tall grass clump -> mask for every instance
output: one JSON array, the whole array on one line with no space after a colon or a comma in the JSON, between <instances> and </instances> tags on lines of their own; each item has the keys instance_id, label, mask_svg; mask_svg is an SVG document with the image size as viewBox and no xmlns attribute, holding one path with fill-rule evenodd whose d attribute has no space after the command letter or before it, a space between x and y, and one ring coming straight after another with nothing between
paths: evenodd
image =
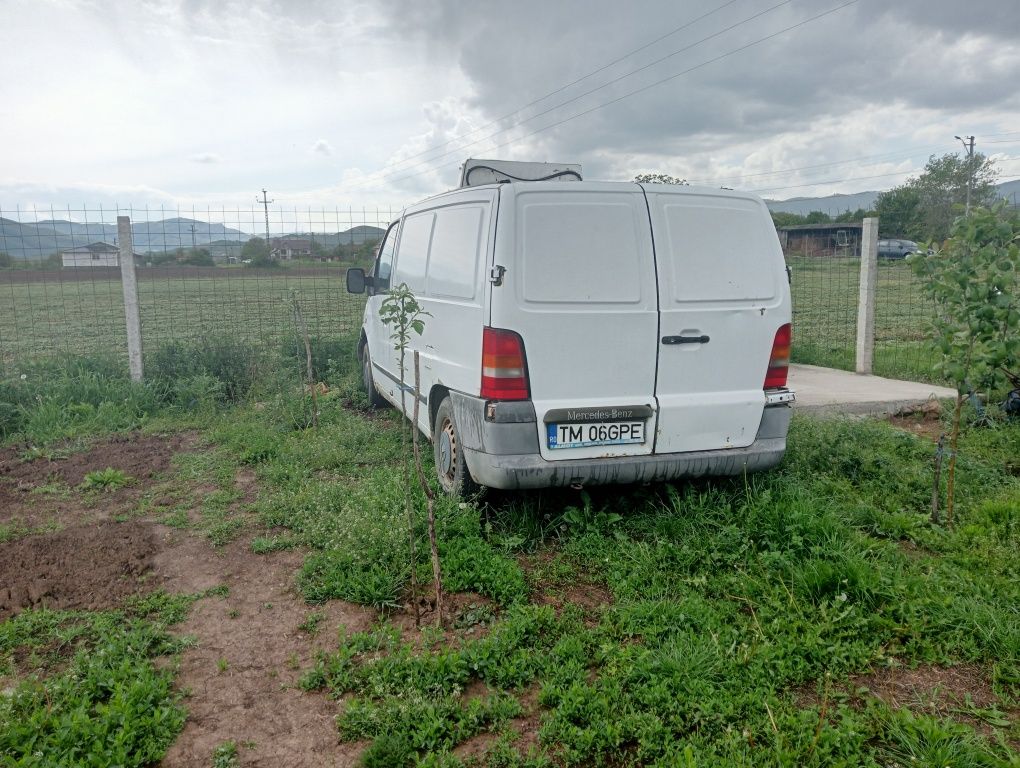
<instances>
[{"instance_id":1,"label":"tall grass clump","mask_svg":"<svg viewBox=\"0 0 1020 768\"><path fill-rule=\"evenodd\" d=\"M223 337L210 337L193 342L172 341L158 347L146 356L145 363L146 378L165 387L167 401L180 402L195 390L228 402L237 402L245 399L273 368L268 356L251 343Z\"/></svg>"},{"instance_id":2,"label":"tall grass clump","mask_svg":"<svg viewBox=\"0 0 1020 768\"><path fill-rule=\"evenodd\" d=\"M42 443L63 439L130 428L138 425L162 406L159 387L135 384L130 381L122 362L114 358L81 356L58 358L30 363L0 382L0 439L7 440L19 435L26 440Z\"/></svg>"}]
</instances>

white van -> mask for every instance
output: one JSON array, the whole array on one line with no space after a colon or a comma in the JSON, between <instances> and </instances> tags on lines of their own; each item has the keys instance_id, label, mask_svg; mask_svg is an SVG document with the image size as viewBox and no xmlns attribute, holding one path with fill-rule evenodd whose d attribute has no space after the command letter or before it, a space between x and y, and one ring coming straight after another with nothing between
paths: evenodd
<instances>
[{"instance_id":1,"label":"white van","mask_svg":"<svg viewBox=\"0 0 1020 768\"><path fill-rule=\"evenodd\" d=\"M369 294L358 350L366 388L375 403L400 404L400 386L404 385L410 415L413 398L413 349L421 353L420 429L432 439L439 478L448 493L464 494L478 485L506 489L658 481L706 475L731 475L771 468L784 457L793 394L786 388L791 332L791 299L782 253L768 209L759 198L745 193L697 187L575 181L492 183L450 191L409 207L386 233L370 276L355 268L348 272L348 291ZM412 335L403 384L389 329L380 322L380 306L389 288L405 282L429 314L421 337Z\"/></svg>"}]
</instances>

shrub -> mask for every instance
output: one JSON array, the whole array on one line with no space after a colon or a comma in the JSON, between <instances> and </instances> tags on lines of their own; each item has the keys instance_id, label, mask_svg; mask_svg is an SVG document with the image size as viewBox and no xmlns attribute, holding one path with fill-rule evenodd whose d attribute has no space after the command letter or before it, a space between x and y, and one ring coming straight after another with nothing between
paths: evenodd
<instances>
[{"instance_id":1,"label":"shrub","mask_svg":"<svg viewBox=\"0 0 1020 768\"><path fill-rule=\"evenodd\" d=\"M188 396L194 396L195 378L208 377L200 385L203 399L208 399L211 395L208 379L217 380L223 387L219 396L228 401L235 402L243 399L251 392L257 381L263 365L263 356L252 344L234 339L219 337L211 337L195 342L172 341L161 346L147 356L145 363L146 376L153 382L162 382L171 394L167 399L173 399L173 392L181 392L181 382L192 380L191 385L184 385L183 392Z\"/></svg>"}]
</instances>

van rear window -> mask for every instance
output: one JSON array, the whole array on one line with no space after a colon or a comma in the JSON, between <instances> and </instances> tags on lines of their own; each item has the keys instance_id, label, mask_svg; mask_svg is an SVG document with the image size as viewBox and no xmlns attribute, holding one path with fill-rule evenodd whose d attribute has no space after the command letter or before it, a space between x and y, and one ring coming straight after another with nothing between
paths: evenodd
<instances>
[{"instance_id":1,"label":"van rear window","mask_svg":"<svg viewBox=\"0 0 1020 768\"><path fill-rule=\"evenodd\" d=\"M683 200L673 205L660 197L661 210L666 227L666 233L656 232L657 258L660 270L670 269L672 300L679 302L734 301L760 301L772 299L776 294L772 233L763 226L762 211L752 200L707 197L700 199L685 195Z\"/></svg>"},{"instance_id":2,"label":"van rear window","mask_svg":"<svg viewBox=\"0 0 1020 768\"><path fill-rule=\"evenodd\" d=\"M570 201L563 200L564 194L535 194L519 196L517 246L522 272L522 292L524 301L536 303L636 303L641 301L641 272L636 217L631 195L599 195L600 203L592 200L593 196L577 195ZM621 202L609 202L615 196Z\"/></svg>"}]
</instances>

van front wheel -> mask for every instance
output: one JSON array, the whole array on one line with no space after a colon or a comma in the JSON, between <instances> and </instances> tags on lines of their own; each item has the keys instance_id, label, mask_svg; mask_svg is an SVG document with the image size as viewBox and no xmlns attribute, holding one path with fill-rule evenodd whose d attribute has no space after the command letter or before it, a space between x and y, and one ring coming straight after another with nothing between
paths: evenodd
<instances>
[{"instance_id":1,"label":"van front wheel","mask_svg":"<svg viewBox=\"0 0 1020 768\"><path fill-rule=\"evenodd\" d=\"M441 486L447 494L457 497L467 497L478 491L478 487L472 479L465 461L463 449L450 398L446 396L440 404L436 416L433 429L433 443L436 471Z\"/></svg>"},{"instance_id":2,"label":"van front wheel","mask_svg":"<svg viewBox=\"0 0 1020 768\"><path fill-rule=\"evenodd\" d=\"M388 404L384 397L379 393L374 383L373 368L367 344L363 348L362 363L363 383L370 405L375 408L382 408Z\"/></svg>"}]
</instances>

